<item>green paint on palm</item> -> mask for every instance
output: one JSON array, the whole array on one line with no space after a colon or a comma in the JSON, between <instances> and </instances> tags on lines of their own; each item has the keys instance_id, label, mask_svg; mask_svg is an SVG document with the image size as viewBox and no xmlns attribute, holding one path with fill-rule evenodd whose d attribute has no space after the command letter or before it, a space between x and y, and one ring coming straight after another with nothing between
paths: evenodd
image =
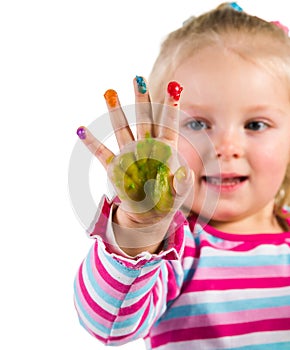
<instances>
[{"instance_id":1,"label":"green paint on palm","mask_svg":"<svg viewBox=\"0 0 290 350\"><path fill-rule=\"evenodd\" d=\"M147 194L146 199L150 206L150 209L154 208L156 210L164 212L170 211L173 206L174 198L172 192L170 183L171 177L171 173L167 163L172 153L170 146L160 141L148 137L137 143L136 149L135 153L131 151L120 156L119 160L119 164L114 166L113 171L113 179L116 186L121 193L119 195L121 199L127 196L132 200L139 202L144 200Z\"/></svg>"}]
</instances>

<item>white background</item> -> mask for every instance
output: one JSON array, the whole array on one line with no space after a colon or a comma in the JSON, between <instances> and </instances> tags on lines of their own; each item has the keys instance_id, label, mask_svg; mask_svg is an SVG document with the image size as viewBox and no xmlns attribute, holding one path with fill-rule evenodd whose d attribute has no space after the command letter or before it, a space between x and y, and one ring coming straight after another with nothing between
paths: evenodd
<instances>
[{"instance_id":1,"label":"white background","mask_svg":"<svg viewBox=\"0 0 290 350\"><path fill-rule=\"evenodd\" d=\"M92 243L86 236L84 230L71 205L68 187L68 167L72 150L77 140L75 132L79 125L88 125L99 116L106 112L103 94L108 88L116 89L124 105L134 103L132 80L135 75L148 76L162 40L168 32L178 28L190 15L197 15L218 5L221 1L169 0L128 0L90 1L86 0L14 1L0 1L0 52L1 180L1 202L0 287L1 349L87 349L105 349L102 345L79 326L73 303L73 280L78 267ZM269 2L240 0L239 4L247 11L268 20L279 20L290 27L290 17L284 7L287 2L278 0ZM107 188L104 171L99 167L93 184L94 196L97 200ZM125 345L119 349L143 349L143 341Z\"/></svg>"}]
</instances>

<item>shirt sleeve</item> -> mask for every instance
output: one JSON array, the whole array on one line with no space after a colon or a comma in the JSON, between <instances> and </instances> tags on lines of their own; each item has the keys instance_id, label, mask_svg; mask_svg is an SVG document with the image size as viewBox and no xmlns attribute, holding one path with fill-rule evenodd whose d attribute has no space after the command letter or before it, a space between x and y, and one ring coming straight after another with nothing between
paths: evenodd
<instances>
[{"instance_id":1,"label":"shirt sleeve","mask_svg":"<svg viewBox=\"0 0 290 350\"><path fill-rule=\"evenodd\" d=\"M118 345L146 336L154 322L165 312L167 303L179 293L181 284L177 279L176 268L181 268L181 259L184 246L184 235L182 222L185 220L181 213L176 213L170 229L174 230L167 240L163 250L158 254L151 254L145 251L135 257L129 257L123 252L116 249L111 227L110 218L115 201L110 201L104 196L95 219L88 234L95 242L80 267L75 279L75 286L74 297L75 305L81 325L91 334L105 344Z\"/></svg>"}]
</instances>

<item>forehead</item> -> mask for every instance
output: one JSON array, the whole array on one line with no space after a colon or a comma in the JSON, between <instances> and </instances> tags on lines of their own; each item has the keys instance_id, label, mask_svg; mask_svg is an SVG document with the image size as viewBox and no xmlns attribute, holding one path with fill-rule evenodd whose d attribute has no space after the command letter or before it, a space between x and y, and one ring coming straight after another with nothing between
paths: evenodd
<instances>
[{"instance_id":1,"label":"forehead","mask_svg":"<svg viewBox=\"0 0 290 350\"><path fill-rule=\"evenodd\" d=\"M187 90L192 94L199 95L203 94L212 98L211 95L218 96L229 95L229 98L237 97L241 100L246 97L256 99L269 99L289 100L288 86L287 82L264 62L255 60L252 56L249 58L223 47L212 46L204 48L183 60L176 69L174 73L174 78L184 85L184 96Z\"/></svg>"},{"instance_id":2,"label":"forehead","mask_svg":"<svg viewBox=\"0 0 290 350\"><path fill-rule=\"evenodd\" d=\"M179 66L185 60L189 57L197 55L203 55L204 52L211 53L209 52L221 50L224 53L232 53L252 63L268 66L274 73L282 75L286 73L290 75L290 39L283 38L283 40L272 35L266 35L260 32L232 31L234 32L228 32L211 34L207 33L195 36L190 39L183 42L177 49L174 55L176 58L175 67Z\"/></svg>"}]
</instances>

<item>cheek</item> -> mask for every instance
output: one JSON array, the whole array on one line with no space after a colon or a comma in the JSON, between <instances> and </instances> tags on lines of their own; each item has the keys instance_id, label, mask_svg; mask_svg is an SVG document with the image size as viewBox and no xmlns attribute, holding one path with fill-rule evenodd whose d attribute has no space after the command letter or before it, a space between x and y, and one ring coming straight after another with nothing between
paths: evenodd
<instances>
[{"instance_id":1,"label":"cheek","mask_svg":"<svg viewBox=\"0 0 290 350\"><path fill-rule=\"evenodd\" d=\"M179 139L178 146L178 151L181 156L186 162L190 169L191 169L197 174L201 173L203 168L203 163L200 156L200 152L197 149L197 148L184 138L180 137Z\"/></svg>"},{"instance_id":2,"label":"cheek","mask_svg":"<svg viewBox=\"0 0 290 350\"><path fill-rule=\"evenodd\" d=\"M270 143L264 143L269 145L268 147L264 147L258 151L256 148L257 153L253 152L251 156L251 161L252 169L263 178L265 183L267 181L268 186L271 185L278 188L284 179L286 172L287 166L289 162L289 152L285 150L285 147L276 144ZM261 148L261 146L256 146L259 147Z\"/></svg>"}]
</instances>

